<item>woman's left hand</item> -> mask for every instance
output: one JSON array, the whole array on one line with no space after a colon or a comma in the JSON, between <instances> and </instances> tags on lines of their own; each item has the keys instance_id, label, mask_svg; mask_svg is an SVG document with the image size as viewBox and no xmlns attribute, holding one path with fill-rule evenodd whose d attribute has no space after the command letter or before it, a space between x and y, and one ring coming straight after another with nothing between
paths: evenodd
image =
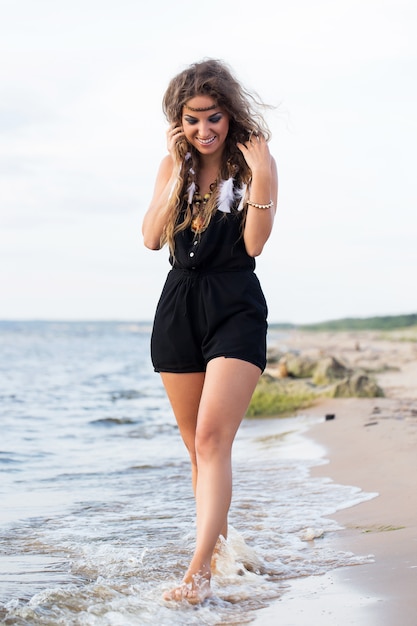
<instances>
[{"instance_id":1,"label":"woman's left hand","mask_svg":"<svg viewBox=\"0 0 417 626\"><path fill-rule=\"evenodd\" d=\"M270 171L271 163L271 157L268 145L263 135L257 134L259 135L252 134L247 142L243 143L238 143L236 144L243 156L248 166L253 173L259 170Z\"/></svg>"}]
</instances>

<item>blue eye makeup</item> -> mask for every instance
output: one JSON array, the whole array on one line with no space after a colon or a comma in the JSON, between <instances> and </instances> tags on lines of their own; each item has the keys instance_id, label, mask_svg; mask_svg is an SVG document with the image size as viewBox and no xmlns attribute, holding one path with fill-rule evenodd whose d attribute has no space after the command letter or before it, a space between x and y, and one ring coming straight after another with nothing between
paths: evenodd
<instances>
[{"instance_id":1,"label":"blue eye makeup","mask_svg":"<svg viewBox=\"0 0 417 626\"><path fill-rule=\"evenodd\" d=\"M221 113L217 113L209 117L209 121L213 123L216 123L222 119L222 115Z\"/></svg>"},{"instance_id":2,"label":"blue eye makeup","mask_svg":"<svg viewBox=\"0 0 417 626\"><path fill-rule=\"evenodd\" d=\"M216 123L220 121L224 115L220 112L219 112L212 115L207 120L211 123ZM191 125L197 124L198 120L198 119L192 116L185 115L184 118L187 123Z\"/></svg>"}]
</instances>

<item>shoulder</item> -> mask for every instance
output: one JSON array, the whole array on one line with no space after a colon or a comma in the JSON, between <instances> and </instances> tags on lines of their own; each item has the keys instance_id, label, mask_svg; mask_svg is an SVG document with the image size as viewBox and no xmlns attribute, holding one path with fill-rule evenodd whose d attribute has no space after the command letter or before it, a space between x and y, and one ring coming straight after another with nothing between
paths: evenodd
<instances>
[{"instance_id":1,"label":"shoulder","mask_svg":"<svg viewBox=\"0 0 417 626\"><path fill-rule=\"evenodd\" d=\"M172 155L167 154L162 160L160 164L158 172L158 176L169 178L171 175L173 171L174 167L174 162L171 156Z\"/></svg>"},{"instance_id":2,"label":"shoulder","mask_svg":"<svg viewBox=\"0 0 417 626\"><path fill-rule=\"evenodd\" d=\"M169 181L173 177L174 167L174 161L170 155L166 155L160 163L156 178L154 192L154 197L160 194Z\"/></svg>"}]
</instances>

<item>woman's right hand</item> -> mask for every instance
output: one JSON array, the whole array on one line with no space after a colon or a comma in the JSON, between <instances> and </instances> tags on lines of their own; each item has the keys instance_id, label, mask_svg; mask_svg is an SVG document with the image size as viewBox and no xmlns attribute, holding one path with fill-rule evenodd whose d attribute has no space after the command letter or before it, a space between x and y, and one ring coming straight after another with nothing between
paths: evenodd
<instances>
[{"instance_id":1,"label":"woman's right hand","mask_svg":"<svg viewBox=\"0 0 417 626\"><path fill-rule=\"evenodd\" d=\"M169 126L167 133L167 149L173 160L177 165L181 164L184 158L187 151L187 145L184 132L182 127L174 123Z\"/></svg>"},{"instance_id":2,"label":"woman's right hand","mask_svg":"<svg viewBox=\"0 0 417 626\"><path fill-rule=\"evenodd\" d=\"M180 140L184 137L184 131L182 127L174 123L170 125L167 131L167 145L168 151L171 156L175 162L178 160L178 154L177 145Z\"/></svg>"}]
</instances>

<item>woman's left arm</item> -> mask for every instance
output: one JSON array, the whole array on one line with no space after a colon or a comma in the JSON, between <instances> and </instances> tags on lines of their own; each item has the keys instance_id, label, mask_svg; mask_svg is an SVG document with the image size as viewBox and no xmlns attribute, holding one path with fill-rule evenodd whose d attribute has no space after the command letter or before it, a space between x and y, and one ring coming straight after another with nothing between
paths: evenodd
<instances>
[{"instance_id":1,"label":"woman's left arm","mask_svg":"<svg viewBox=\"0 0 417 626\"><path fill-rule=\"evenodd\" d=\"M268 145L264 137L252 135L251 139L244 144L237 144L252 172L252 178L244 232L244 241L247 253L253 257L260 255L266 242L271 234L277 204L278 190L278 179L276 163L269 151ZM253 205L269 206L269 208L261 208Z\"/></svg>"}]
</instances>

